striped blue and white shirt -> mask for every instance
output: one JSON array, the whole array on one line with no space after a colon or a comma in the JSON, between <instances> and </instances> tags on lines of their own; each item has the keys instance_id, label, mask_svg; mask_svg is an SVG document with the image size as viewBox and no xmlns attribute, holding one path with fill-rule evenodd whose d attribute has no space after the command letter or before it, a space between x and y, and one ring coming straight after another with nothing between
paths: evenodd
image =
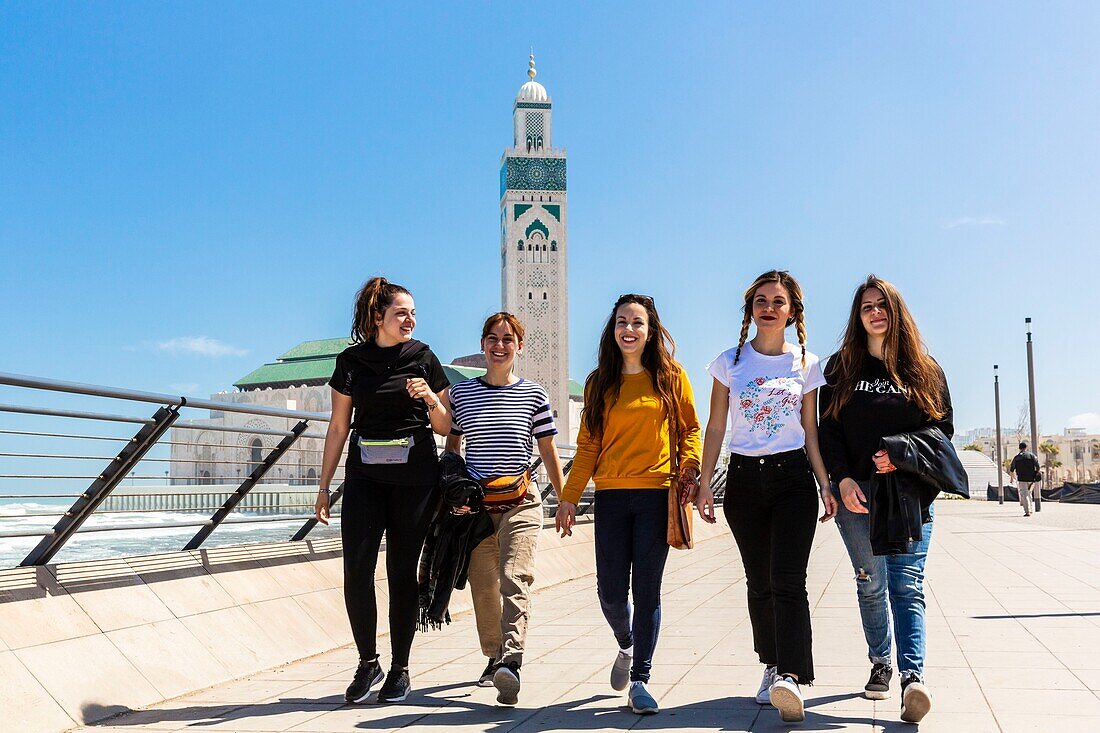
<instances>
[{"instance_id":1,"label":"striped blue and white shirt","mask_svg":"<svg viewBox=\"0 0 1100 733\"><path fill-rule=\"evenodd\" d=\"M508 386L493 386L477 377L453 385L448 389L452 410L452 435L464 436L466 443L465 457L467 470L474 479L518 475L527 470L531 462L534 439L557 435L548 393L539 383L524 379Z\"/></svg>"}]
</instances>

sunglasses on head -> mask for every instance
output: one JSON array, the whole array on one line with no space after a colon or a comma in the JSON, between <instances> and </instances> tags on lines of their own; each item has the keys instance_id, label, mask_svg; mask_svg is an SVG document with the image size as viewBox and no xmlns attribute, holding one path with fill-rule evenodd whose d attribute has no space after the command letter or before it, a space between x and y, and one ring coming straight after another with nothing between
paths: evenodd
<instances>
[{"instance_id":1,"label":"sunglasses on head","mask_svg":"<svg viewBox=\"0 0 1100 733\"><path fill-rule=\"evenodd\" d=\"M616 302L616 308L626 302L637 302L646 307L654 307L654 301L652 296L632 293L629 293L620 295Z\"/></svg>"}]
</instances>

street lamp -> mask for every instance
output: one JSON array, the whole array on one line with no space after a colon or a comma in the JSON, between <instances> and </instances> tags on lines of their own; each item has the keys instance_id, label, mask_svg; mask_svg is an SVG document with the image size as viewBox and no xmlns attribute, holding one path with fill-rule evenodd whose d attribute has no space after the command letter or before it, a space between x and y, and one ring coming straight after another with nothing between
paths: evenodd
<instances>
[{"instance_id":1,"label":"street lamp","mask_svg":"<svg viewBox=\"0 0 1100 733\"><path fill-rule=\"evenodd\" d=\"M1027 336L1026 348L1027 358L1029 393L1030 421L1031 446L1033 450L1038 450L1038 438L1036 404L1033 358L1033 351L1031 317L1025 318ZM1041 485L1040 490L1034 498L1035 512L1041 511Z\"/></svg>"},{"instance_id":2,"label":"street lamp","mask_svg":"<svg viewBox=\"0 0 1100 733\"><path fill-rule=\"evenodd\" d=\"M1002 462L1001 424L998 365L994 364L995 417L996 433L996 457L995 462L997 466L999 506L1004 504L1003 461Z\"/></svg>"}]
</instances>

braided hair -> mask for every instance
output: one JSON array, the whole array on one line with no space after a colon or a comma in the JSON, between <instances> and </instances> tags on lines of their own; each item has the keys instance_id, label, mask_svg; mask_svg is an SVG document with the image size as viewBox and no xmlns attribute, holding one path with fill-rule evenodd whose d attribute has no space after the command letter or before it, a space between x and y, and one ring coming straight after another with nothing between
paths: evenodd
<instances>
[{"instance_id":1,"label":"braided hair","mask_svg":"<svg viewBox=\"0 0 1100 733\"><path fill-rule=\"evenodd\" d=\"M742 326L733 364L738 363L741 352L747 338L753 310L752 303L757 291L762 285L772 282L777 283L787 290L790 300L792 315L788 318L786 326L795 325L801 350L801 365L805 366L807 350L806 344L807 334L805 323L802 290L796 279L787 271L771 270L757 277L744 294L743 315Z\"/></svg>"}]
</instances>

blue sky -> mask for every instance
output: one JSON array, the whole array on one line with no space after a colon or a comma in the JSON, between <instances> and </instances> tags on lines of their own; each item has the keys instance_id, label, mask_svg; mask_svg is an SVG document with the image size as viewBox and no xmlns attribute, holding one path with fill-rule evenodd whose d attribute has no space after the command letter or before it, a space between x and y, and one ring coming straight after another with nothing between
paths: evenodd
<instances>
[{"instance_id":1,"label":"blue sky","mask_svg":"<svg viewBox=\"0 0 1100 733\"><path fill-rule=\"evenodd\" d=\"M1100 429L1100 401L1092 366L1100 362L1097 224L1100 187L1100 7L1094 4L894 3L463 4L455 6L253 3L6 3L0 8L0 245L5 309L0 321L0 370L159 391L209 395L303 340L347 334L354 291L370 274L383 273L414 291L421 320L417 334L446 359L475 350L480 320L500 306L497 163L510 138L511 103L524 78L530 46L555 104L554 142L569 153L571 371L580 380L592 365L598 331L615 296L631 290L655 295L705 406L705 362L737 339L739 293L756 274L773 266L792 270L806 288L811 349L824 356L834 350L855 284L872 271L899 284L950 379L959 429L992 424L991 365L1001 363L1006 423L1026 400L1023 318L1034 317L1041 429L1057 432L1073 421Z\"/></svg>"}]
</instances>

